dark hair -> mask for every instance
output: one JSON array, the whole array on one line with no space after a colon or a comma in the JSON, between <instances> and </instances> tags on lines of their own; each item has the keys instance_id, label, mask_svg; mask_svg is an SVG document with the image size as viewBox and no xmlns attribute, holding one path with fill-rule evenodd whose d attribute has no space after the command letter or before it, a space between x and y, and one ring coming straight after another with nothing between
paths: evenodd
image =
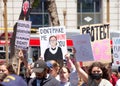
<instances>
[{"instance_id":1,"label":"dark hair","mask_svg":"<svg viewBox=\"0 0 120 86\"><path fill-rule=\"evenodd\" d=\"M62 68L66 68L68 73L70 73L70 69L66 66L64 66L60 68L60 73Z\"/></svg>"},{"instance_id":2,"label":"dark hair","mask_svg":"<svg viewBox=\"0 0 120 86\"><path fill-rule=\"evenodd\" d=\"M57 37L54 35L53 35L49 37L49 42L51 38L54 37L57 41Z\"/></svg>"},{"instance_id":3,"label":"dark hair","mask_svg":"<svg viewBox=\"0 0 120 86\"><path fill-rule=\"evenodd\" d=\"M118 72L120 72L120 66L118 66Z\"/></svg>"},{"instance_id":4,"label":"dark hair","mask_svg":"<svg viewBox=\"0 0 120 86\"><path fill-rule=\"evenodd\" d=\"M70 74L70 70L67 66L63 66L63 67L61 67L59 73L61 73L62 69L63 68L66 68L68 73ZM70 75L68 78L68 82L70 79Z\"/></svg>"},{"instance_id":5,"label":"dark hair","mask_svg":"<svg viewBox=\"0 0 120 86\"><path fill-rule=\"evenodd\" d=\"M9 64L5 62L5 63L0 64L1 65L5 65L6 67L6 68L10 74L15 74L15 71L13 65L9 63Z\"/></svg>"},{"instance_id":6,"label":"dark hair","mask_svg":"<svg viewBox=\"0 0 120 86\"><path fill-rule=\"evenodd\" d=\"M8 70L10 74L15 74L15 71L12 64L8 64L7 67Z\"/></svg>"},{"instance_id":7,"label":"dark hair","mask_svg":"<svg viewBox=\"0 0 120 86\"><path fill-rule=\"evenodd\" d=\"M7 75L4 73L0 73L0 82L2 82L5 78Z\"/></svg>"},{"instance_id":8,"label":"dark hair","mask_svg":"<svg viewBox=\"0 0 120 86\"><path fill-rule=\"evenodd\" d=\"M91 76L92 75L92 71L93 67L98 67L102 70L103 74L102 78L109 80L109 76L108 71L104 64L103 64L100 62L96 62L92 63L93 64L89 67L88 71L88 75Z\"/></svg>"}]
</instances>

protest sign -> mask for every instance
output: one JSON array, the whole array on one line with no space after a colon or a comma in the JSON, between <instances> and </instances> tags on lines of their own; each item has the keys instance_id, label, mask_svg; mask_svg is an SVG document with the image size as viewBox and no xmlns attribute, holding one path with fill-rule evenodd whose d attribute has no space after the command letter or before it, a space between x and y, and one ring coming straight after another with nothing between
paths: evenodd
<instances>
[{"instance_id":1,"label":"protest sign","mask_svg":"<svg viewBox=\"0 0 120 86\"><path fill-rule=\"evenodd\" d=\"M114 37L112 38L113 46L113 59L114 65L120 66L120 37Z\"/></svg>"},{"instance_id":2,"label":"protest sign","mask_svg":"<svg viewBox=\"0 0 120 86\"><path fill-rule=\"evenodd\" d=\"M86 33L90 34L91 38L91 42L93 54L95 61L99 61L105 63L110 63L112 61L111 56L111 51L110 40L109 25L110 24L105 23L107 24L99 24L85 25L80 27L80 34L86 34ZM90 64L87 62L83 64L88 65Z\"/></svg>"},{"instance_id":3,"label":"protest sign","mask_svg":"<svg viewBox=\"0 0 120 86\"><path fill-rule=\"evenodd\" d=\"M80 26L80 33L83 34L89 33L91 37L91 41L93 42L97 40L109 39L109 24L91 24L93 25L88 25Z\"/></svg>"},{"instance_id":4,"label":"protest sign","mask_svg":"<svg viewBox=\"0 0 120 86\"><path fill-rule=\"evenodd\" d=\"M41 51L41 58L42 56L44 60L46 48L47 50L49 47L50 51L52 51L51 48L52 44L51 46L51 42L54 42L56 40L54 39L55 40L51 39L52 37L50 36L54 36L58 39L56 39L57 45L55 46L58 46L57 49L58 47L61 48L62 52L62 58L64 59L65 54L67 53L66 38L66 31L64 26L57 26L53 27L49 27L39 28L40 37ZM51 52L54 54L55 54L55 51ZM56 58L60 59L58 58L59 56L58 54Z\"/></svg>"},{"instance_id":5,"label":"protest sign","mask_svg":"<svg viewBox=\"0 0 120 86\"><path fill-rule=\"evenodd\" d=\"M73 44L76 50L76 57L77 61L93 61L94 60L92 52L91 44L90 39L90 35L88 34L82 34L84 35L79 35L73 36L71 37L73 41Z\"/></svg>"},{"instance_id":6,"label":"protest sign","mask_svg":"<svg viewBox=\"0 0 120 86\"><path fill-rule=\"evenodd\" d=\"M31 22L29 21L19 20L17 25L17 29L15 43L15 47L18 49L27 50L29 46L30 32L31 26Z\"/></svg>"}]
</instances>

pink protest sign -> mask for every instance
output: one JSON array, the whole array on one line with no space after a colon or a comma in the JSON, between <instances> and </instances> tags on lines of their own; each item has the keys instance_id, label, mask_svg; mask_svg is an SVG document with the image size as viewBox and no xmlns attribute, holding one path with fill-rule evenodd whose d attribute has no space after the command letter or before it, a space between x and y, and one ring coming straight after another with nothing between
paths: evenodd
<instances>
[{"instance_id":1,"label":"pink protest sign","mask_svg":"<svg viewBox=\"0 0 120 86\"><path fill-rule=\"evenodd\" d=\"M103 39L105 40L101 40L93 42L92 45L93 54L95 61L99 61L110 62L111 60L111 54L110 41L109 39Z\"/></svg>"}]
</instances>

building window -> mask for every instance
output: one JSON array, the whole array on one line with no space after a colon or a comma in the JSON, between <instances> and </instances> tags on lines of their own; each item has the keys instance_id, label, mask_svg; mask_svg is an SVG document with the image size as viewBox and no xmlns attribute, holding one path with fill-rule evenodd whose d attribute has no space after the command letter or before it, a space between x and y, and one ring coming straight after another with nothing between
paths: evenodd
<instances>
[{"instance_id":1,"label":"building window","mask_svg":"<svg viewBox=\"0 0 120 86\"><path fill-rule=\"evenodd\" d=\"M78 1L77 6L77 17L78 21L77 19L78 25L77 23L78 26L78 30L81 25L95 24L100 23L101 23L102 19L101 21L101 0L76 0Z\"/></svg>"},{"instance_id":2,"label":"building window","mask_svg":"<svg viewBox=\"0 0 120 86\"><path fill-rule=\"evenodd\" d=\"M33 8L31 10L30 17L30 21L32 21L32 28L46 27L48 27L50 24L49 20L50 22L49 14L47 10L47 5L46 0L37 0L39 1L35 3L37 4L33 5Z\"/></svg>"}]
</instances>

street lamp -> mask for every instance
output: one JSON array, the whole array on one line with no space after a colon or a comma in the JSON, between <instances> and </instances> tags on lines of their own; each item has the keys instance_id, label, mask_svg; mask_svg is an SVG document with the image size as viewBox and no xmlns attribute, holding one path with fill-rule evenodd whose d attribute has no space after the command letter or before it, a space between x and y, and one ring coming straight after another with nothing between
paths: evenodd
<instances>
[{"instance_id":1,"label":"street lamp","mask_svg":"<svg viewBox=\"0 0 120 86\"><path fill-rule=\"evenodd\" d=\"M66 25L66 21L67 9L67 0L65 0L65 7L63 11L64 20L64 24L65 28L67 28Z\"/></svg>"},{"instance_id":2,"label":"street lamp","mask_svg":"<svg viewBox=\"0 0 120 86\"><path fill-rule=\"evenodd\" d=\"M4 11L3 15L4 19L4 27L5 39L5 45L6 53L5 58L6 56L6 60L8 63L8 37L7 24L7 0L3 0L4 4Z\"/></svg>"},{"instance_id":3,"label":"street lamp","mask_svg":"<svg viewBox=\"0 0 120 86\"><path fill-rule=\"evenodd\" d=\"M66 10L63 10L64 21L64 25L66 28Z\"/></svg>"},{"instance_id":4,"label":"street lamp","mask_svg":"<svg viewBox=\"0 0 120 86\"><path fill-rule=\"evenodd\" d=\"M110 13L110 0L107 0L107 20L108 24L110 21L109 17L110 19L109 11Z\"/></svg>"}]
</instances>

